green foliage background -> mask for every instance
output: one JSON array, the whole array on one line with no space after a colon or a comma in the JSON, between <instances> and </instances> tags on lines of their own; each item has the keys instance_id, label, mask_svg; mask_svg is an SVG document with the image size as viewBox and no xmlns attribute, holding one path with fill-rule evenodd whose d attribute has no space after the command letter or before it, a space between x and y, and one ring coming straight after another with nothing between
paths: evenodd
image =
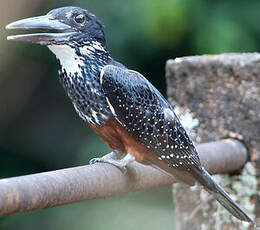
<instances>
[{"instance_id":1,"label":"green foliage background","mask_svg":"<svg viewBox=\"0 0 260 230\"><path fill-rule=\"evenodd\" d=\"M55 57L44 47L5 41L8 33L3 29L7 23L21 18L44 14L53 8L61 6L74 5L83 7L96 14L104 23L108 46L113 57L127 66L144 74L165 95L165 89L164 66L167 59L188 55L215 54L226 52L258 52L260 44L260 30L259 21L260 0L247 1L239 0L141 0L124 1L120 0L59 0L47 0L43 1L27 0L20 1L14 0L0 1L0 144L0 178L9 177L52 170L86 164L93 157L106 153L110 150L103 144L77 116L57 79L57 68ZM21 229L107 229L174 229L174 212L170 187L150 190L118 197L87 202L38 211L31 213L0 218L0 229L6 230Z\"/></svg>"}]
</instances>

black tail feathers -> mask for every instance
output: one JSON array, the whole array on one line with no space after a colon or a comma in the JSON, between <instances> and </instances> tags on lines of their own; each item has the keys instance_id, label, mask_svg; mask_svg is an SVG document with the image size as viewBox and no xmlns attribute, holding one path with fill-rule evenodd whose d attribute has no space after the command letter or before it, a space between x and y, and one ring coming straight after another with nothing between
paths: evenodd
<instances>
[{"instance_id":1,"label":"black tail feathers","mask_svg":"<svg viewBox=\"0 0 260 230\"><path fill-rule=\"evenodd\" d=\"M214 180L210 174L202 167L202 171L200 170L196 171L196 173L194 169L194 176L205 188L209 193L213 195L216 200L224 207L234 216L239 219L243 221L250 222L254 223L252 219L239 207L237 203L234 202L231 198L220 185L216 182Z\"/></svg>"}]
</instances>

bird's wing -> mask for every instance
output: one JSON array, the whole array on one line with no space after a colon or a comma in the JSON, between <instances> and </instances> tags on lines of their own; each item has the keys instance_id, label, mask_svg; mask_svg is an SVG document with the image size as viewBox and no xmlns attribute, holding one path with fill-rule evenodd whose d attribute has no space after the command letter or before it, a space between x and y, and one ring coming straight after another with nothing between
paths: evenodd
<instances>
[{"instance_id":1,"label":"bird's wing","mask_svg":"<svg viewBox=\"0 0 260 230\"><path fill-rule=\"evenodd\" d=\"M137 72L111 65L107 65L102 69L100 79L104 93L110 108L114 116L119 123L141 143L157 155L159 161L161 161L169 167L187 172L192 168L196 167L200 168L200 161L198 155L192 142L176 116L171 105L167 101L153 85L143 76Z\"/></svg>"}]
</instances>

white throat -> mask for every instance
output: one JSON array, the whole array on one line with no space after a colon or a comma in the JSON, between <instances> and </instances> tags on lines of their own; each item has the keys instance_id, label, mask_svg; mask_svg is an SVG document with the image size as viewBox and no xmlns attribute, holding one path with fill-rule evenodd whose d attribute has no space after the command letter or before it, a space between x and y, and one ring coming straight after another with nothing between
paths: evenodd
<instances>
[{"instance_id":1,"label":"white throat","mask_svg":"<svg viewBox=\"0 0 260 230\"><path fill-rule=\"evenodd\" d=\"M55 54L57 59L59 60L63 70L64 68L69 75L69 73L74 74L75 72L80 73L81 73L80 67L78 66L83 66L84 64L83 60L81 60L79 56L76 54L75 49L72 48L68 45L49 45L48 48Z\"/></svg>"}]
</instances>

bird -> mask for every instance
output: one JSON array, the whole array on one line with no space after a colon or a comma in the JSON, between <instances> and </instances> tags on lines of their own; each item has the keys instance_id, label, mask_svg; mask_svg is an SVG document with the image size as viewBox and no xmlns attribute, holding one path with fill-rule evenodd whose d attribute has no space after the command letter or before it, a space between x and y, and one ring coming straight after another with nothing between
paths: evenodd
<instances>
[{"instance_id":1,"label":"bird","mask_svg":"<svg viewBox=\"0 0 260 230\"><path fill-rule=\"evenodd\" d=\"M36 30L40 32L7 36L8 40L28 42L46 46L55 54L59 66L58 70L59 80L66 92L79 116L95 131L112 150L112 152L100 158L93 158L89 163L104 162L109 163L125 170L130 163L134 161L157 168L185 183L192 185L196 182L200 183L214 198L234 216L242 221L254 223L251 219L212 177L201 164L196 148L175 113L174 109L156 88L141 74L128 68L112 58L107 48L103 24L96 16L87 10L79 7L68 6L54 9L45 15L41 16L22 19L7 25L6 29Z\"/></svg>"}]
</instances>

